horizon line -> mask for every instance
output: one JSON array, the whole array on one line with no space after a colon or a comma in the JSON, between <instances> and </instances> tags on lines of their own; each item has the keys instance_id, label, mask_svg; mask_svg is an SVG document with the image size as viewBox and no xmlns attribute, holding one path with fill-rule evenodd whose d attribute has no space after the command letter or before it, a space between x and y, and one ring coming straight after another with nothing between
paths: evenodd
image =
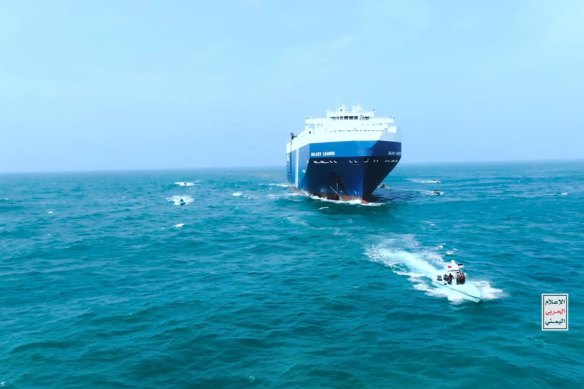
<instances>
[{"instance_id":1,"label":"horizon line","mask_svg":"<svg viewBox=\"0 0 584 389\"><path fill-rule=\"evenodd\" d=\"M45 174L49 173L60 174L89 173L120 173L143 172L157 172L187 170L202 170L257 169L285 169L285 165L267 165L263 166L253 165L245 166L210 166L188 167L145 168L124 168L102 169L72 170L41 170L19 171L12 171L0 172L0 175L37 174ZM549 162L553 163L572 162L584 162L583 158L578 159L542 159L534 160L530 159L520 160L505 160L497 161L493 160L475 161L409 161L397 163L396 167L407 165L436 165L459 164L510 164L533 163Z\"/></svg>"}]
</instances>

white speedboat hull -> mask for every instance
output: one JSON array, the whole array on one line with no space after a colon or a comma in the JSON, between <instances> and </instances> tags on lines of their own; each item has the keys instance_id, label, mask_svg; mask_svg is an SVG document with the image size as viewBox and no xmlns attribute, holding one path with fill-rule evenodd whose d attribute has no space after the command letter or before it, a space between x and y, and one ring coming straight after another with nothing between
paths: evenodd
<instances>
[{"instance_id":1,"label":"white speedboat hull","mask_svg":"<svg viewBox=\"0 0 584 389\"><path fill-rule=\"evenodd\" d=\"M433 284L438 287L450 290L455 292L463 298L470 301L476 302L480 302L482 298L482 294L480 290L473 284L467 281L463 284L456 284L454 280L451 285L443 281L438 281L434 280Z\"/></svg>"}]
</instances>

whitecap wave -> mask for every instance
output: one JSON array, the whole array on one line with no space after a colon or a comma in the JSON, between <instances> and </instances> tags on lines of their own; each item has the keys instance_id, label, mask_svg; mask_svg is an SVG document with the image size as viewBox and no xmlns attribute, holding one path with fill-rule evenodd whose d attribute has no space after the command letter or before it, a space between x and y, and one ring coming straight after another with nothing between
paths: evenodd
<instances>
[{"instance_id":1,"label":"whitecap wave","mask_svg":"<svg viewBox=\"0 0 584 389\"><path fill-rule=\"evenodd\" d=\"M419 179L413 178L415 179L409 179L410 182L425 184L440 184L441 182L440 180L436 179Z\"/></svg>"},{"instance_id":2,"label":"whitecap wave","mask_svg":"<svg viewBox=\"0 0 584 389\"><path fill-rule=\"evenodd\" d=\"M382 264L390 268L395 274L407 277L412 284L414 289L422 291L428 295L434 297L445 298L454 303L459 303L466 301L456 292L447 289L435 287L432 282L435 276L440 273L447 267L447 263L440 254L433 250L421 247L412 235L404 235L397 238L389 239L380 244L371 246L365 250L365 254L371 261ZM480 290L484 300L496 299L504 296L504 291L491 286L489 282L485 280L473 279L471 274L468 281L476 285Z\"/></svg>"},{"instance_id":3,"label":"whitecap wave","mask_svg":"<svg viewBox=\"0 0 584 389\"><path fill-rule=\"evenodd\" d=\"M428 196L440 196L445 194L445 192L436 190L433 191L423 190L421 193Z\"/></svg>"},{"instance_id":4,"label":"whitecap wave","mask_svg":"<svg viewBox=\"0 0 584 389\"><path fill-rule=\"evenodd\" d=\"M248 200L252 200L257 199L257 196L245 193L243 192L237 191L232 193L232 197L240 197Z\"/></svg>"},{"instance_id":5,"label":"whitecap wave","mask_svg":"<svg viewBox=\"0 0 584 389\"><path fill-rule=\"evenodd\" d=\"M303 195L297 192L293 192L291 191L289 192L284 192L276 194L272 194L272 193L266 195L266 198L278 201L281 200L294 200L299 197L303 197Z\"/></svg>"},{"instance_id":6,"label":"whitecap wave","mask_svg":"<svg viewBox=\"0 0 584 389\"><path fill-rule=\"evenodd\" d=\"M307 222L296 216L289 216L285 218L292 224L304 227L310 227L310 226Z\"/></svg>"},{"instance_id":7,"label":"whitecap wave","mask_svg":"<svg viewBox=\"0 0 584 389\"><path fill-rule=\"evenodd\" d=\"M194 202L194 200L191 196L185 195L180 196L178 195L174 195L176 196L168 197L166 199L167 201L172 202L175 204L173 205L181 206L190 204Z\"/></svg>"},{"instance_id":8,"label":"whitecap wave","mask_svg":"<svg viewBox=\"0 0 584 389\"><path fill-rule=\"evenodd\" d=\"M284 183L270 183L266 185L269 185L267 186L273 187L288 188L289 185Z\"/></svg>"},{"instance_id":9,"label":"whitecap wave","mask_svg":"<svg viewBox=\"0 0 584 389\"><path fill-rule=\"evenodd\" d=\"M189 181L178 181L174 184L183 187L191 187L196 185L197 183Z\"/></svg>"},{"instance_id":10,"label":"whitecap wave","mask_svg":"<svg viewBox=\"0 0 584 389\"><path fill-rule=\"evenodd\" d=\"M176 228L180 228L184 227L185 224L183 223L179 223L174 226Z\"/></svg>"}]
</instances>

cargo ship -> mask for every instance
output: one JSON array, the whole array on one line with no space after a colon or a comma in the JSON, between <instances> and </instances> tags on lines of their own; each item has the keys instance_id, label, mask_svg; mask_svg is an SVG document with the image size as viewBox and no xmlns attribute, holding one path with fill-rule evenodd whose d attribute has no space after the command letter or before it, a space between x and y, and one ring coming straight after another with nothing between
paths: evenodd
<instances>
[{"instance_id":1,"label":"cargo ship","mask_svg":"<svg viewBox=\"0 0 584 389\"><path fill-rule=\"evenodd\" d=\"M357 105L349 109L342 104L337 110L328 110L325 118L306 118L304 130L296 134L291 132L290 139L286 146L287 162L287 178L291 188L303 193L328 199L346 201L357 200L367 202L383 180L389 175L401 158L401 135L392 117L375 117L375 111L368 111Z\"/></svg>"}]
</instances>

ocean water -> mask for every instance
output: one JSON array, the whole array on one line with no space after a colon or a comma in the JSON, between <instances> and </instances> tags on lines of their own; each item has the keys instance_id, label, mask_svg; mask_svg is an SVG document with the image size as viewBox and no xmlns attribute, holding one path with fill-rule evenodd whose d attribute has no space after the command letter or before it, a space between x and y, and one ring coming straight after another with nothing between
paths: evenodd
<instances>
[{"instance_id":1,"label":"ocean water","mask_svg":"<svg viewBox=\"0 0 584 389\"><path fill-rule=\"evenodd\" d=\"M579 387L584 381L584 273L584 162L537 162L518 164L399 165L371 204L365 205L318 200L292 193L286 186L284 169L189 170L153 172L0 175L0 388L56 387L347 388L431 387ZM479 303L468 302L434 288L429 280L452 258L465 264L469 280L481 289L486 300ZM569 332L541 332L541 293L570 293Z\"/></svg>"}]
</instances>

